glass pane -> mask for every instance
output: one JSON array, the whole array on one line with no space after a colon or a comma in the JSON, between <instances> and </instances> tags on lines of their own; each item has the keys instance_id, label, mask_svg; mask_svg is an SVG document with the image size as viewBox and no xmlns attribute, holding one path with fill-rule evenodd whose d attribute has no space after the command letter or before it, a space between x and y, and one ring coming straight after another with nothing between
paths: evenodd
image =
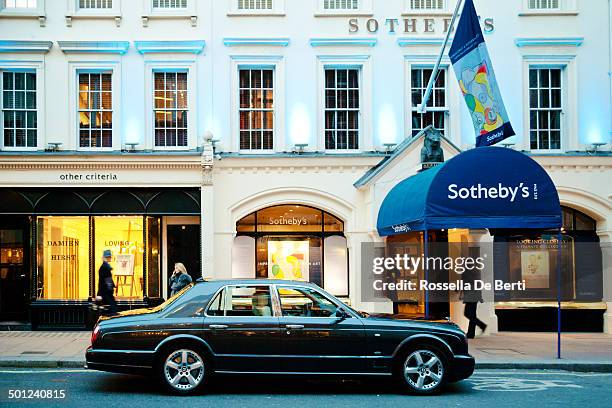
<instances>
[{"instance_id":1,"label":"glass pane","mask_svg":"<svg viewBox=\"0 0 612 408\"><path fill-rule=\"evenodd\" d=\"M36 147L37 141L37 131L35 130L27 130L27 147Z\"/></svg>"},{"instance_id":2,"label":"glass pane","mask_svg":"<svg viewBox=\"0 0 612 408\"><path fill-rule=\"evenodd\" d=\"M100 74L89 74L90 78L90 90L93 91L100 91Z\"/></svg>"},{"instance_id":3,"label":"glass pane","mask_svg":"<svg viewBox=\"0 0 612 408\"><path fill-rule=\"evenodd\" d=\"M340 108L347 108L348 98L348 91L344 90L341 90L337 91L337 107Z\"/></svg>"},{"instance_id":4,"label":"glass pane","mask_svg":"<svg viewBox=\"0 0 612 408\"><path fill-rule=\"evenodd\" d=\"M552 69L550 72L550 86L553 87L561 87L561 70L559 69Z\"/></svg>"},{"instance_id":5,"label":"glass pane","mask_svg":"<svg viewBox=\"0 0 612 408\"><path fill-rule=\"evenodd\" d=\"M273 87L273 71L271 70L264 70L263 73L263 87L265 88L272 89Z\"/></svg>"},{"instance_id":6,"label":"glass pane","mask_svg":"<svg viewBox=\"0 0 612 408\"><path fill-rule=\"evenodd\" d=\"M271 298L268 286L248 286L241 287L236 286L232 287L227 287L224 294L225 298L223 302L224 316L260 316L264 317L273 315L272 310Z\"/></svg>"},{"instance_id":7,"label":"glass pane","mask_svg":"<svg viewBox=\"0 0 612 408\"><path fill-rule=\"evenodd\" d=\"M346 88L348 85L347 70L337 70L337 88Z\"/></svg>"},{"instance_id":8,"label":"glass pane","mask_svg":"<svg viewBox=\"0 0 612 408\"><path fill-rule=\"evenodd\" d=\"M3 117L4 115L4 127L7 128L14 128L15 120L15 112L13 111L5 111Z\"/></svg>"},{"instance_id":9,"label":"glass pane","mask_svg":"<svg viewBox=\"0 0 612 408\"><path fill-rule=\"evenodd\" d=\"M335 88L335 70L325 70L325 71L326 85L325 83L326 88Z\"/></svg>"},{"instance_id":10,"label":"glass pane","mask_svg":"<svg viewBox=\"0 0 612 408\"><path fill-rule=\"evenodd\" d=\"M413 89L416 88L420 88L422 87L421 74L421 70L413 69L411 72L411 85Z\"/></svg>"},{"instance_id":11,"label":"glass pane","mask_svg":"<svg viewBox=\"0 0 612 408\"><path fill-rule=\"evenodd\" d=\"M251 107L254 108L258 109L262 108L262 91L260 90L252 90L251 93Z\"/></svg>"},{"instance_id":12,"label":"glass pane","mask_svg":"<svg viewBox=\"0 0 612 408\"><path fill-rule=\"evenodd\" d=\"M282 287L278 289L281 304L281 308L283 316L307 317L331 317L336 313L337 307L333 303L318 292L312 289L300 288L288 288Z\"/></svg>"},{"instance_id":13,"label":"glass pane","mask_svg":"<svg viewBox=\"0 0 612 408\"><path fill-rule=\"evenodd\" d=\"M274 94L273 90L265 90L267 91L263 91L264 96L263 107L267 109L273 109L274 105Z\"/></svg>"},{"instance_id":14,"label":"glass pane","mask_svg":"<svg viewBox=\"0 0 612 408\"><path fill-rule=\"evenodd\" d=\"M37 126L37 115L35 111L31 111L26 113L27 118L26 121L27 128L36 128Z\"/></svg>"},{"instance_id":15,"label":"glass pane","mask_svg":"<svg viewBox=\"0 0 612 408\"><path fill-rule=\"evenodd\" d=\"M530 111L530 129L537 129L537 111L532 111L534 110Z\"/></svg>"},{"instance_id":16,"label":"glass pane","mask_svg":"<svg viewBox=\"0 0 612 408\"><path fill-rule=\"evenodd\" d=\"M26 133L25 129L16 129L15 132L15 142L17 147L24 147L26 144Z\"/></svg>"},{"instance_id":17,"label":"glass pane","mask_svg":"<svg viewBox=\"0 0 612 408\"><path fill-rule=\"evenodd\" d=\"M15 130L9 129L5 129L4 132L4 145L7 147L14 147L15 145L14 136L15 138L14 131Z\"/></svg>"},{"instance_id":18,"label":"glass pane","mask_svg":"<svg viewBox=\"0 0 612 408\"><path fill-rule=\"evenodd\" d=\"M3 89L6 90L12 90L14 86L14 80L13 82L14 77L12 72L3 72Z\"/></svg>"},{"instance_id":19,"label":"glass pane","mask_svg":"<svg viewBox=\"0 0 612 408\"><path fill-rule=\"evenodd\" d=\"M260 70L252 70L251 73L251 88L260 88L262 87L262 83L261 79L262 75L262 71Z\"/></svg>"},{"instance_id":20,"label":"glass pane","mask_svg":"<svg viewBox=\"0 0 612 408\"><path fill-rule=\"evenodd\" d=\"M536 90L531 90L529 91L530 99L530 108L537 108L539 107L538 100L538 91Z\"/></svg>"},{"instance_id":21,"label":"glass pane","mask_svg":"<svg viewBox=\"0 0 612 408\"><path fill-rule=\"evenodd\" d=\"M25 90L25 74L23 73L16 73L14 74L15 86L15 90Z\"/></svg>"},{"instance_id":22,"label":"glass pane","mask_svg":"<svg viewBox=\"0 0 612 408\"><path fill-rule=\"evenodd\" d=\"M576 211L576 230L583 231L595 231L596 229L596 224L595 220L594 220L585 214L582 213L578 211Z\"/></svg>"},{"instance_id":23,"label":"glass pane","mask_svg":"<svg viewBox=\"0 0 612 408\"><path fill-rule=\"evenodd\" d=\"M88 109L89 107L89 93L87 92L79 92L79 109Z\"/></svg>"},{"instance_id":24,"label":"glass pane","mask_svg":"<svg viewBox=\"0 0 612 408\"><path fill-rule=\"evenodd\" d=\"M147 241L147 296L150 298L160 298L160 290L161 250L160 242L161 238L161 219L156 217L146 217Z\"/></svg>"},{"instance_id":25,"label":"glass pane","mask_svg":"<svg viewBox=\"0 0 612 408\"><path fill-rule=\"evenodd\" d=\"M187 73L177 73L177 89L180 90L187 90Z\"/></svg>"},{"instance_id":26,"label":"glass pane","mask_svg":"<svg viewBox=\"0 0 612 408\"><path fill-rule=\"evenodd\" d=\"M324 213L324 231L329 232L338 232L343 231L343 223L341 220L334 216L328 213Z\"/></svg>"},{"instance_id":27,"label":"glass pane","mask_svg":"<svg viewBox=\"0 0 612 408\"><path fill-rule=\"evenodd\" d=\"M348 107L351 108L359 108L359 91L357 90L349 90L348 93L349 102Z\"/></svg>"},{"instance_id":28,"label":"glass pane","mask_svg":"<svg viewBox=\"0 0 612 408\"><path fill-rule=\"evenodd\" d=\"M38 227L39 276L38 297L42 299L57 299L80 300L87 299L89 295L89 217L37 217Z\"/></svg>"},{"instance_id":29,"label":"glass pane","mask_svg":"<svg viewBox=\"0 0 612 408\"><path fill-rule=\"evenodd\" d=\"M540 95L540 108L546 108L550 107L549 89L544 89L539 91Z\"/></svg>"},{"instance_id":30,"label":"glass pane","mask_svg":"<svg viewBox=\"0 0 612 408\"><path fill-rule=\"evenodd\" d=\"M4 109L12 109L14 106L14 93L11 91L4 91L3 94L3 105L2 105Z\"/></svg>"},{"instance_id":31,"label":"glass pane","mask_svg":"<svg viewBox=\"0 0 612 408\"><path fill-rule=\"evenodd\" d=\"M102 108L105 109L112 109L112 93L110 92L103 92L101 93L102 101Z\"/></svg>"},{"instance_id":32,"label":"glass pane","mask_svg":"<svg viewBox=\"0 0 612 408\"><path fill-rule=\"evenodd\" d=\"M101 75L102 85L102 90L105 91L111 91L112 89L112 75L110 74L103 74Z\"/></svg>"},{"instance_id":33,"label":"glass pane","mask_svg":"<svg viewBox=\"0 0 612 408\"><path fill-rule=\"evenodd\" d=\"M552 89L551 92L551 107L556 108L560 108L561 106L561 90L559 89Z\"/></svg>"},{"instance_id":34,"label":"glass pane","mask_svg":"<svg viewBox=\"0 0 612 408\"><path fill-rule=\"evenodd\" d=\"M250 86L250 71L248 70L240 70L239 75L240 84L240 88L249 88Z\"/></svg>"},{"instance_id":35,"label":"glass pane","mask_svg":"<svg viewBox=\"0 0 612 408\"><path fill-rule=\"evenodd\" d=\"M14 93L15 101L15 108L18 109L25 109L25 92L23 91L17 91Z\"/></svg>"},{"instance_id":36,"label":"glass pane","mask_svg":"<svg viewBox=\"0 0 612 408\"><path fill-rule=\"evenodd\" d=\"M358 70L349 70L349 82L348 86L351 88L357 88L359 87L358 76Z\"/></svg>"},{"instance_id":37,"label":"glass pane","mask_svg":"<svg viewBox=\"0 0 612 408\"><path fill-rule=\"evenodd\" d=\"M22 111L19 111L15 112L15 127L18 128L25 128L26 126L26 112Z\"/></svg>"},{"instance_id":38,"label":"glass pane","mask_svg":"<svg viewBox=\"0 0 612 408\"><path fill-rule=\"evenodd\" d=\"M94 217L95 229L94 233L96 254L94 254L96 275L95 282L97 288L99 284L97 272L102 264L101 255L104 250L111 250L112 254L110 265L112 267L113 281L117 288L116 299L138 299L143 297L143 263L144 259L143 230L144 220L142 216Z\"/></svg>"},{"instance_id":39,"label":"glass pane","mask_svg":"<svg viewBox=\"0 0 612 408\"><path fill-rule=\"evenodd\" d=\"M530 69L529 72L529 87L532 88L537 88L538 84L537 83L537 72L539 72L535 69Z\"/></svg>"},{"instance_id":40,"label":"glass pane","mask_svg":"<svg viewBox=\"0 0 612 408\"><path fill-rule=\"evenodd\" d=\"M336 106L336 98L335 91L333 90L327 90L326 93L326 108L335 108Z\"/></svg>"},{"instance_id":41,"label":"glass pane","mask_svg":"<svg viewBox=\"0 0 612 408\"><path fill-rule=\"evenodd\" d=\"M540 70L539 71L539 87L542 88L546 88L550 86L549 75L549 70L547 69L542 69Z\"/></svg>"},{"instance_id":42,"label":"glass pane","mask_svg":"<svg viewBox=\"0 0 612 408\"><path fill-rule=\"evenodd\" d=\"M33 73L27 73L26 76L26 89L29 90L36 90L36 75Z\"/></svg>"}]
</instances>

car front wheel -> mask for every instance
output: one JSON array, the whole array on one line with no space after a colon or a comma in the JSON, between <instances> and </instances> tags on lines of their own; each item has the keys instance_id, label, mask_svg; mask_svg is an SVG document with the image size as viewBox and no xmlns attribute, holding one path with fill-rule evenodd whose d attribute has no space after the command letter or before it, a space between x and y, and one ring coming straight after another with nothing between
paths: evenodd
<instances>
[{"instance_id":1,"label":"car front wheel","mask_svg":"<svg viewBox=\"0 0 612 408\"><path fill-rule=\"evenodd\" d=\"M402 365L398 368L402 371L399 372L400 381L406 386L408 391L418 394L431 394L437 392L445 382L447 377L447 366L446 359L442 353L432 347L419 347L406 352Z\"/></svg>"},{"instance_id":2,"label":"car front wheel","mask_svg":"<svg viewBox=\"0 0 612 408\"><path fill-rule=\"evenodd\" d=\"M198 350L186 347L187 348L174 348L165 353L161 360L158 368L161 381L166 387L170 391L176 394L180 394L185 395L194 393L202 387L206 376L206 363L202 353Z\"/></svg>"}]
</instances>

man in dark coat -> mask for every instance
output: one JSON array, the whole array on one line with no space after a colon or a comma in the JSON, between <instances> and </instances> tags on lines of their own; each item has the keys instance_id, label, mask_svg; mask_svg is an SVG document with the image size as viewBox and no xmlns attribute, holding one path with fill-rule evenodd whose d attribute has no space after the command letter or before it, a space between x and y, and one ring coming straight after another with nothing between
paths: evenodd
<instances>
[{"instance_id":1,"label":"man in dark coat","mask_svg":"<svg viewBox=\"0 0 612 408\"><path fill-rule=\"evenodd\" d=\"M102 297L103 303L109 306L110 315L113 315L117 313L117 305L114 296L114 291L115 285L112 276L112 268L109 263L112 257L112 253L109 249L103 251L103 262L98 271L98 296Z\"/></svg>"},{"instance_id":2,"label":"man in dark coat","mask_svg":"<svg viewBox=\"0 0 612 408\"><path fill-rule=\"evenodd\" d=\"M477 317L477 307L479 302L483 302L482 291L474 289L474 285L475 281L480 279L480 273L476 270L472 271L467 271L464 273L462 278L465 283L470 283L472 289L464 291L463 296L463 303L465 304L464 315L469 321L468 329L466 334L467 338L472 339L475 337L476 325L481 329L483 334L486 329L487 325Z\"/></svg>"}]
</instances>

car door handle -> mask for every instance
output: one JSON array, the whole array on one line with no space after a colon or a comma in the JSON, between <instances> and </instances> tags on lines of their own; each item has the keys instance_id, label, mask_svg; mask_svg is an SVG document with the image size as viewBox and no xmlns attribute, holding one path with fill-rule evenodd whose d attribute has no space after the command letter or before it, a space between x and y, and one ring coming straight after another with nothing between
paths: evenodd
<instances>
[{"instance_id":1,"label":"car door handle","mask_svg":"<svg viewBox=\"0 0 612 408\"><path fill-rule=\"evenodd\" d=\"M219 324L213 324L209 326L210 328L211 329L216 330L220 330L227 329L228 327L227 325Z\"/></svg>"},{"instance_id":2,"label":"car door handle","mask_svg":"<svg viewBox=\"0 0 612 408\"><path fill-rule=\"evenodd\" d=\"M304 325L294 324L288 324L290 325L286 325L286 328L290 330L296 330L303 329L304 327Z\"/></svg>"}]
</instances>

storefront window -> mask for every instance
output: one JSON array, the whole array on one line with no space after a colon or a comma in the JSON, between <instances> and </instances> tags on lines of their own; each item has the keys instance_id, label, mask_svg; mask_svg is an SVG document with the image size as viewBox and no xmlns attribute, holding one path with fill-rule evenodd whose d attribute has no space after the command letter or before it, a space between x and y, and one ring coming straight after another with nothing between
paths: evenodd
<instances>
[{"instance_id":1,"label":"storefront window","mask_svg":"<svg viewBox=\"0 0 612 408\"><path fill-rule=\"evenodd\" d=\"M157 217L147 217L147 261L147 296L150 298L160 298L160 287L161 281L160 277L161 261L160 244L161 230L161 219Z\"/></svg>"},{"instance_id":2,"label":"storefront window","mask_svg":"<svg viewBox=\"0 0 612 408\"><path fill-rule=\"evenodd\" d=\"M97 289L98 281L97 272L102 263L102 252L107 249L112 250L112 259L110 263L112 268L113 278L116 288L115 296L118 300L143 298L144 270L143 266L144 254L144 235L143 230L144 218L140 216L101 216L94 218L94 227L95 269L96 273L95 280Z\"/></svg>"},{"instance_id":3,"label":"storefront window","mask_svg":"<svg viewBox=\"0 0 612 408\"><path fill-rule=\"evenodd\" d=\"M70 300L87 299L89 295L89 217L38 217L38 290L37 297L41 299L66 299Z\"/></svg>"},{"instance_id":4,"label":"storefront window","mask_svg":"<svg viewBox=\"0 0 612 408\"><path fill-rule=\"evenodd\" d=\"M237 222L236 229L238 233L232 249L232 276L236 278L264 278L308 281L323 287L338 296L348 296L348 256L346 239L343 234L344 224L340 219L321 210L307 206L290 204L269 207L250 214Z\"/></svg>"}]
</instances>

